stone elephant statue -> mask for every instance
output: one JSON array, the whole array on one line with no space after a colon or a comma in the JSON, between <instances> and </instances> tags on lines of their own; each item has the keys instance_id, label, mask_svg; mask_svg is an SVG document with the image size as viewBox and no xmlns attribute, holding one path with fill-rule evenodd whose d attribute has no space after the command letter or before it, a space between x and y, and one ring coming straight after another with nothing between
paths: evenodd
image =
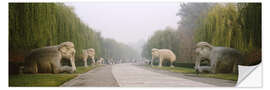
<instances>
[{"instance_id":1,"label":"stone elephant statue","mask_svg":"<svg viewBox=\"0 0 270 90\"><path fill-rule=\"evenodd\" d=\"M100 64L104 64L104 58L100 57L100 58L97 62L97 64L102 65Z\"/></svg>"},{"instance_id":2,"label":"stone elephant statue","mask_svg":"<svg viewBox=\"0 0 270 90\"><path fill-rule=\"evenodd\" d=\"M242 56L240 52L235 49L226 47L218 47L208 44L210 43L204 42L199 42L198 44L197 42L195 53L196 51L196 55L195 68L196 72L200 72L203 70L207 70L212 73L237 73L238 67L238 66L236 65L241 64ZM202 60L209 60L210 66L210 67L205 68L201 68L200 64Z\"/></svg>"},{"instance_id":3,"label":"stone elephant statue","mask_svg":"<svg viewBox=\"0 0 270 90\"><path fill-rule=\"evenodd\" d=\"M72 73L76 71L75 60L75 51L74 44L71 42L64 42L59 45L54 46L50 46L41 48L33 49L28 56L25 57L23 73L56 73L67 72ZM71 66L63 66L61 65L61 61L62 59L66 59L70 60Z\"/></svg>"},{"instance_id":4,"label":"stone elephant statue","mask_svg":"<svg viewBox=\"0 0 270 90\"><path fill-rule=\"evenodd\" d=\"M153 48L152 51L152 57L151 64L153 67L153 62L155 58L159 58L160 62L159 63L159 67L163 67L162 66L163 59L164 60L166 59L170 61L170 67L174 67L173 62L175 62L176 58L175 54L170 50L168 49L159 49Z\"/></svg>"},{"instance_id":5,"label":"stone elephant statue","mask_svg":"<svg viewBox=\"0 0 270 90\"><path fill-rule=\"evenodd\" d=\"M95 49L91 48L87 49L86 49L82 51L83 53L82 52L82 57L84 62L84 66L87 67L88 65L87 64L87 60L89 56L92 60L92 65L95 65L95 57L94 59L95 55Z\"/></svg>"}]
</instances>

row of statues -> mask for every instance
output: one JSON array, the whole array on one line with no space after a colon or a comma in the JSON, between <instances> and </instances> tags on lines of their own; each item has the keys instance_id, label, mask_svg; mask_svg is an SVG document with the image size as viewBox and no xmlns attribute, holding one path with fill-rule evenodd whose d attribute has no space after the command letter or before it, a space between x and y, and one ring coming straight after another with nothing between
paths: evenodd
<instances>
[{"instance_id":1,"label":"row of statues","mask_svg":"<svg viewBox=\"0 0 270 90\"><path fill-rule=\"evenodd\" d=\"M60 44L55 46L51 46L40 48L35 49L31 51L29 55L25 57L24 67L23 69L25 73L58 73L65 72L72 73L76 71L75 59L75 55L76 51L72 42L64 42ZM218 47L208 44L210 43L204 42L199 42L196 46L195 53L196 51L196 57L194 69L199 73L201 72L222 73L234 73L238 72L237 65L241 65L243 64L241 60L243 60L242 57L241 53L237 50L232 48L224 47ZM155 58L159 58L159 67L162 67L162 64L164 60L169 60L170 62L170 67L174 67L173 62L177 61L176 60L176 55L171 50L167 49L159 49L153 48L152 51L152 57L151 64L152 66ZM99 64L104 64L104 58L101 57L96 63L95 60L95 49L91 48L82 51L82 59L84 62L84 66L87 67L87 59L89 56L92 60L92 65ZM61 66L61 60L66 59L70 62L71 66ZM209 62L211 66L200 66L201 62L205 60Z\"/></svg>"},{"instance_id":2,"label":"row of statues","mask_svg":"<svg viewBox=\"0 0 270 90\"><path fill-rule=\"evenodd\" d=\"M65 72L72 73L76 71L75 59L75 55L76 51L72 42L64 42L60 44L55 46L51 46L40 48L34 49L30 52L28 56L25 57L24 64L23 72L26 73L60 73ZM87 58L89 57L93 60L92 63L93 65L96 64L94 57L95 57L95 50L92 48L84 50L82 55L84 63L84 66L87 67ZM70 61L71 66L62 66L61 64L61 60L65 59ZM102 58L100 58L97 62L97 64L102 64L104 63L104 59Z\"/></svg>"},{"instance_id":3,"label":"row of statues","mask_svg":"<svg viewBox=\"0 0 270 90\"><path fill-rule=\"evenodd\" d=\"M243 59L241 53L237 50L232 48L224 47L218 47L208 44L210 43L204 42L201 42L197 43L195 51L196 55L195 65L194 68L197 73L205 72L216 73L237 73L238 71L238 66L236 65L244 65L243 63ZM170 62L170 66L174 68L173 63L176 59L176 57L174 53L171 50L167 49L159 49L153 48L152 51L152 57L151 64L152 66L155 58L159 58L159 67L161 67L164 59L171 61ZM204 60L207 60L210 64L210 66L201 66L201 62Z\"/></svg>"}]
</instances>

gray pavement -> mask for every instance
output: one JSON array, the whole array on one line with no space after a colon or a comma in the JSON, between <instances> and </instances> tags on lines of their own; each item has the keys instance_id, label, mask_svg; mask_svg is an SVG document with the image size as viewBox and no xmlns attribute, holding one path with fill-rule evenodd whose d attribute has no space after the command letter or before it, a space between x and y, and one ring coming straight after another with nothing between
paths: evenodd
<instances>
[{"instance_id":1,"label":"gray pavement","mask_svg":"<svg viewBox=\"0 0 270 90\"><path fill-rule=\"evenodd\" d=\"M212 87L216 85L214 85L208 84L200 82L198 82L182 78L170 76L165 74L162 74L154 72L149 71L145 69L143 69L131 64L116 64L118 65L114 65L112 69L112 72L117 81L121 88L122 87L195 87L193 86L202 87Z\"/></svg>"},{"instance_id":2,"label":"gray pavement","mask_svg":"<svg viewBox=\"0 0 270 90\"><path fill-rule=\"evenodd\" d=\"M135 65L143 69L147 69L146 70L158 73L165 74L171 76L182 78L192 80L197 82L208 83L206 84L216 85L218 87L233 87L235 86L237 82L235 81L229 80L219 79L213 78L203 77L199 77L195 74L185 74L177 72L173 72L166 70L159 69L155 68L151 68L150 66L140 65Z\"/></svg>"},{"instance_id":3,"label":"gray pavement","mask_svg":"<svg viewBox=\"0 0 270 90\"><path fill-rule=\"evenodd\" d=\"M82 74L81 74L75 78L67 82L60 86L63 87L119 87L118 83L117 82L112 74L112 65L104 65L106 66L99 67L89 71L89 72Z\"/></svg>"},{"instance_id":4,"label":"gray pavement","mask_svg":"<svg viewBox=\"0 0 270 90\"><path fill-rule=\"evenodd\" d=\"M105 65L101 67L96 68L86 73L82 74L81 74L77 77L61 85L63 87L120 87L172 87L214 87L221 86L226 87L235 85L235 83L228 80L215 79L211 78L204 78L191 76L187 76L183 74L170 72L168 71L154 69L150 67L134 65L135 64L117 64L113 65Z\"/></svg>"}]
</instances>

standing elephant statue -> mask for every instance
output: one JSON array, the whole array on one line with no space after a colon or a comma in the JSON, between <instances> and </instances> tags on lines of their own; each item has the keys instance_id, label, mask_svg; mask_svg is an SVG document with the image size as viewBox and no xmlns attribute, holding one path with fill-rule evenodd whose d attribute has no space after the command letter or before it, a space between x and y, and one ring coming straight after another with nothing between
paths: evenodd
<instances>
[{"instance_id":1,"label":"standing elephant statue","mask_svg":"<svg viewBox=\"0 0 270 90\"><path fill-rule=\"evenodd\" d=\"M231 48L223 47L217 47L213 46L206 42L198 42L196 46L196 50L195 50L197 57L196 55L195 67L194 67L197 72L203 71L201 70L200 64L202 60L209 60L210 64L210 66L209 71L212 73L237 73L238 67L237 65L240 64L240 60L242 59L242 56L240 52L235 49Z\"/></svg>"},{"instance_id":2,"label":"standing elephant statue","mask_svg":"<svg viewBox=\"0 0 270 90\"><path fill-rule=\"evenodd\" d=\"M94 60L95 54L95 49L91 48L89 49L87 49L83 50L83 51L82 55L83 53L82 57L83 56L84 65L85 67L89 66L87 64L87 60L89 56L92 60L92 65L95 65L95 58Z\"/></svg>"},{"instance_id":3,"label":"standing elephant statue","mask_svg":"<svg viewBox=\"0 0 270 90\"><path fill-rule=\"evenodd\" d=\"M168 59L170 62L170 67L174 67L173 62L175 62L176 58L175 54L170 50L168 49L159 49L153 48L152 51L152 57L151 64L153 67L153 62L155 58L159 58L160 62L159 63L159 67L162 67L162 64L163 60Z\"/></svg>"},{"instance_id":4,"label":"standing elephant statue","mask_svg":"<svg viewBox=\"0 0 270 90\"><path fill-rule=\"evenodd\" d=\"M76 71L75 60L75 51L74 44L71 42L64 42L59 45L54 46L50 46L41 48L39 48L32 50L28 56L26 56L24 63L24 73L56 73L67 72L72 73ZM61 60L63 59L69 59L72 66L73 67L67 66L62 66L61 64Z\"/></svg>"},{"instance_id":5,"label":"standing elephant statue","mask_svg":"<svg viewBox=\"0 0 270 90\"><path fill-rule=\"evenodd\" d=\"M102 65L100 64L104 64L104 58L100 57L100 58L97 62L97 64Z\"/></svg>"}]
</instances>

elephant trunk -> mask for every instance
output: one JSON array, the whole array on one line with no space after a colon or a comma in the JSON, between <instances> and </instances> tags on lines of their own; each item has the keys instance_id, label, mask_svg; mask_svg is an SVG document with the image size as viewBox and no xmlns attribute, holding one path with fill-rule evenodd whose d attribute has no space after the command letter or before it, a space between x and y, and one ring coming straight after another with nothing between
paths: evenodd
<instances>
[{"instance_id":1,"label":"elephant trunk","mask_svg":"<svg viewBox=\"0 0 270 90\"><path fill-rule=\"evenodd\" d=\"M88 67L87 63L87 59L85 59L84 62L84 67Z\"/></svg>"},{"instance_id":2,"label":"elephant trunk","mask_svg":"<svg viewBox=\"0 0 270 90\"><path fill-rule=\"evenodd\" d=\"M194 70L195 68L196 72L199 70L200 66L200 60L201 60L200 56L197 56L196 58Z\"/></svg>"}]
</instances>

